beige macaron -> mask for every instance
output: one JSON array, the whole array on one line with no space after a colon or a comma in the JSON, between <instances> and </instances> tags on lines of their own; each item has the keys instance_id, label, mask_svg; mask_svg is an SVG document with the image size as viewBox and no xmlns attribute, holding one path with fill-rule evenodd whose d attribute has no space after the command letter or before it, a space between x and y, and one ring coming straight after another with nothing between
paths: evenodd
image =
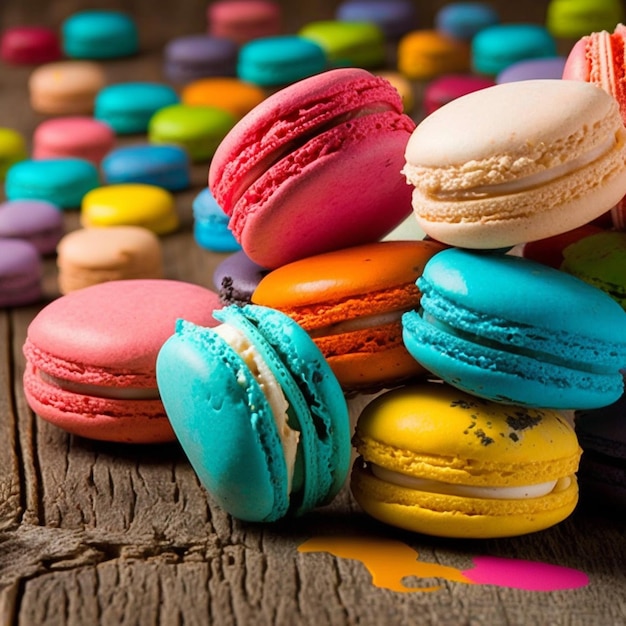
<instances>
[{"instance_id":1,"label":"beige macaron","mask_svg":"<svg viewBox=\"0 0 626 626\"><path fill-rule=\"evenodd\" d=\"M101 228L83 228L70 232L62 238L57 247L58 284L60 292L64 294L95 284L114 280L131 279L151 279L163 277L162 247L158 236L146 228L138 226L112 226Z\"/></svg>"},{"instance_id":2,"label":"beige macaron","mask_svg":"<svg viewBox=\"0 0 626 626\"><path fill-rule=\"evenodd\" d=\"M68 60L45 64L38 67L31 73L28 83L31 106L35 112L50 115L69 115L88 114L93 111L96 93L106 85L106 75L102 65L91 61Z\"/></svg>"},{"instance_id":3,"label":"beige macaron","mask_svg":"<svg viewBox=\"0 0 626 626\"><path fill-rule=\"evenodd\" d=\"M557 235L587 223L611 209L626 193L626 133L616 101L604 91L586 82L544 79L504 83L462 96L435 111L416 127L406 147L404 173L408 182L414 186L413 207L419 226L431 237L449 245L479 249L500 248Z\"/></svg>"}]
</instances>

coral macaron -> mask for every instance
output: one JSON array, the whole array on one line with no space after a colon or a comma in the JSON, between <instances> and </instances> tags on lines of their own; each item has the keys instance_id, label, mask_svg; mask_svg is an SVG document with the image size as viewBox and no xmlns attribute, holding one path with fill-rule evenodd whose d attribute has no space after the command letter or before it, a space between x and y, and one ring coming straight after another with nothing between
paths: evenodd
<instances>
[{"instance_id":1,"label":"coral macaron","mask_svg":"<svg viewBox=\"0 0 626 626\"><path fill-rule=\"evenodd\" d=\"M133 443L154 443L174 440L174 435L158 392L155 369L157 354L162 345L172 333L177 318L183 317L206 326L216 325L211 312L221 306L217 294L198 285L165 279L159 280L125 280L108 282L80 289L55 300L42 309L30 323L23 349L27 362L24 378L24 389L29 406L42 418L71 433L92 439Z\"/></svg>"},{"instance_id":2,"label":"coral macaron","mask_svg":"<svg viewBox=\"0 0 626 626\"><path fill-rule=\"evenodd\" d=\"M378 240L410 214L410 192L400 173L404 148L416 124L403 111L400 95L389 82L362 69L343 68L321 73L289 86L270 96L238 122L219 145L209 169L209 188L229 218L232 231L250 258L264 267L273 268L297 259L331 250Z\"/></svg>"},{"instance_id":3,"label":"coral macaron","mask_svg":"<svg viewBox=\"0 0 626 626\"><path fill-rule=\"evenodd\" d=\"M390 241L361 245L297 260L274 270L261 279L252 296L252 302L279 309L290 316L309 332L328 361L344 389L370 390L392 385L425 371L406 350L402 341L402 313L419 307L420 293L415 283L427 261L444 247L434 241Z\"/></svg>"}]
</instances>

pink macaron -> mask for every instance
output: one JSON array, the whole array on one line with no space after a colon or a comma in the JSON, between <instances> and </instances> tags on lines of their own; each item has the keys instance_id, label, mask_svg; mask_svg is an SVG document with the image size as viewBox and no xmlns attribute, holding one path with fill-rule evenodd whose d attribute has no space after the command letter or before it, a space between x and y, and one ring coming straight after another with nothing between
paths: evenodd
<instances>
[{"instance_id":1,"label":"pink macaron","mask_svg":"<svg viewBox=\"0 0 626 626\"><path fill-rule=\"evenodd\" d=\"M218 147L209 169L209 186L218 203L230 218L229 226L249 258L265 268L274 268L296 259L331 250L379 240L411 213L411 192L401 176L405 146L416 124L404 113L400 95L388 81L359 68L342 68L321 73L295 83L271 95L239 121Z\"/></svg>"},{"instance_id":2,"label":"pink macaron","mask_svg":"<svg viewBox=\"0 0 626 626\"><path fill-rule=\"evenodd\" d=\"M93 439L129 443L154 443L171 441L175 438L159 395L155 371L157 353L165 341L174 331L176 319L183 318L203 326L217 325L211 313L221 306L218 295L213 291L191 283L162 279L139 279L106 282L72 292L53 301L43 308L30 323L23 349L27 362L24 378L24 389L29 407L42 418L73 434Z\"/></svg>"},{"instance_id":3,"label":"pink macaron","mask_svg":"<svg viewBox=\"0 0 626 626\"><path fill-rule=\"evenodd\" d=\"M32 25L21 25L8 28L4 30L0 39L0 57L4 62L14 65L34 65L56 61L63 58L59 36L55 30L46 26Z\"/></svg>"},{"instance_id":4,"label":"pink macaron","mask_svg":"<svg viewBox=\"0 0 626 626\"><path fill-rule=\"evenodd\" d=\"M278 35L282 26L282 12L279 4L271 0L219 0L211 2L207 9L207 31L214 36L229 38L241 44L254 39Z\"/></svg>"},{"instance_id":5,"label":"pink macaron","mask_svg":"<svg viewBox=\"0 0 626 626\"><path fill-rule=\"evenodd\" d=\"M33 136L33 158L40 159L62 157L75 157L84 159L98 165L106 154L114 147L116 136L112 128L106 123L89 116L65 116L45 120L36 127Z\"/></svg>"}]
</instances>

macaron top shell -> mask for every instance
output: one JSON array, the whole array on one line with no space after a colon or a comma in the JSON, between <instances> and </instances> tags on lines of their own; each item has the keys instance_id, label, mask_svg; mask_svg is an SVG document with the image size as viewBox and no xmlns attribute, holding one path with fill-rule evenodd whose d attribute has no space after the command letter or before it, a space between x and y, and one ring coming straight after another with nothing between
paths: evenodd
<instances>
[{"instance_id":1,"label":"macaron top shell","mask_svg":"<svg viewBox=\"0 0 626 626\"><path fill-rule=\"evenodd\" d=\"M379 458L386 469L449 483L495 486L525 486L573 474L578 466L580 451L573 429L558 411L497 404L464 393L444 384L426 383L420 386L410 386L393 390L374 399L360 415L355 434L356 445L368 460L375 463ZM404 453L395 455L388 452L390 448Z\"/></svg>"},{"instance_id":2,"label":"macaron top shell","mask_svg":"<svg viewBox=\"0 0 626 626\"><path fill-rule=\"evenodd\" d=\"M126 384L136 387L155 387L155 363L157 352L164 341L172 334L175 320L182 315L196 323L212 326L216 324L211 314L213 310L221 306L217 294L201 286L181 281L139 279L107 282L77 290L53 301L38 313L29 326L24 352L44 355L46 372L65 380L101 385Z\"/></svg>"}]
</instances>

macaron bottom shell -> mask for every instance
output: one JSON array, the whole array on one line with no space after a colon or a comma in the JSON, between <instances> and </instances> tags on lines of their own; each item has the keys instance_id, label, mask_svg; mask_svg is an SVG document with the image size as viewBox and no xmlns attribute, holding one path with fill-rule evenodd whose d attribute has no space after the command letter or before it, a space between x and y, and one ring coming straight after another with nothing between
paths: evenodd
<instances>
[{"instance_id":1,"label":"macaron bottom shell","mask_svg":"<svg viewBox=\"0 0 626 626\"><path fill-rule=\"evenodd\" d=\"M520 500L501 500L464 497L428 492L405 488L385 482L374 476L369 469L363 467L362 459L356 459L351 476L351 487L353 495L365 512L382 522L411 531L435 536L461 538L489 538L508 537L526 534L548 528L562 521L572 513L578 500L578 486L574 477L567 487L543 497Z\"/></svg>"}]
</instances>

